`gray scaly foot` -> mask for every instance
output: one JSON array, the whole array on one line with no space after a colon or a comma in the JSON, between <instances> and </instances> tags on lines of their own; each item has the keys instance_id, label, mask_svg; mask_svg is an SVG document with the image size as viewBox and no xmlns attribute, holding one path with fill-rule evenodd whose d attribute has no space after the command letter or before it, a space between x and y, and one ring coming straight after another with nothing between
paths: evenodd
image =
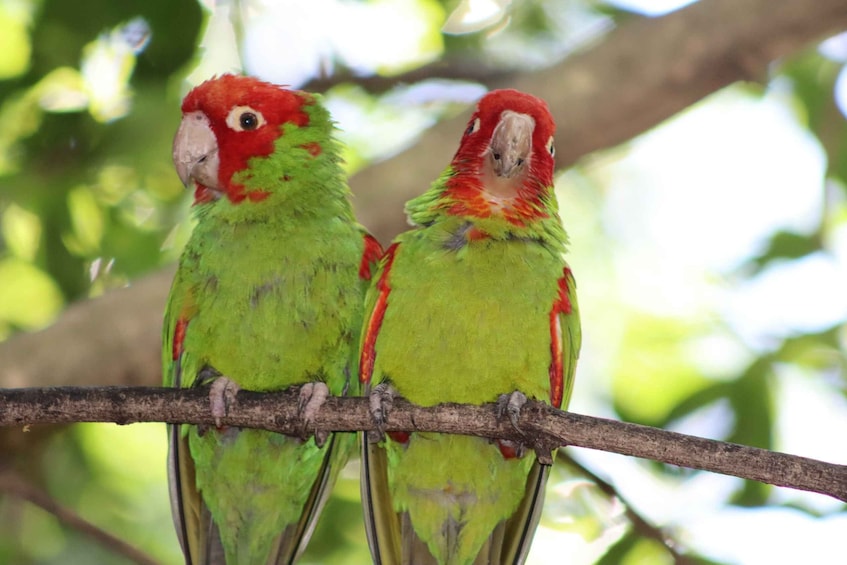
<instances>
[{"instance_id":1,"label":"gray scaly foot","mask_svg":"<svg viewBox=\"0 0 847 565\"><path fill-rule=\"evenodd\" d=\"M381 441L385 434L385 427L388 415L392 409L394 399L397 395L396 390L387 383L380 383L371 390L369 394L369 409L372 419L376 426L376 430L369 431L367 435L369 442L374 443Z\"/></svg>"},{"instance_id":2,"label":"gray scaly foot","mask_svg":"<svg viewBox=\"0 0 847 565\"><path fill-rule=\"evenodd\" d=\"M527 401L527 397L520 391L513 391L515 392L499 395L497 402L497 419L501 421L508 417L513 428L519 433L523 433L519 426L519 421L521 410ZM525 451L525 447L522 442L518 442L502 439L496 442L505 457L522 457Z\"/></svg>"},{"instance_id":3,"label":"gray scaly foot","mask_svg":"<svg viewBox=\"0 0 847 565\"><path fill-rule=\"evenodd\" d=\"M299 392L298 410L303 422L304 433L310 427L318 413L319 410L325 403L330 394L328 387L324 382L311 382L303 385ZM315 444L319 447L325 443L329 435L328 431L314 429Z\"/></svg>"},{"instance_id":4,"label":"gray scaly foot","mask_svg":"<svg viewBox=\"0 0 847 565\"><path fill-rule=\"evenodd\" d=\"M236 396L240 388L238 384L224 376L219 376L212 382L209 393L210 406L212 414L215 420L215 424L217 428L221 428L221 419L227 415L229 406L234 405L236 401Z\"/></svg>"}]
</instances>

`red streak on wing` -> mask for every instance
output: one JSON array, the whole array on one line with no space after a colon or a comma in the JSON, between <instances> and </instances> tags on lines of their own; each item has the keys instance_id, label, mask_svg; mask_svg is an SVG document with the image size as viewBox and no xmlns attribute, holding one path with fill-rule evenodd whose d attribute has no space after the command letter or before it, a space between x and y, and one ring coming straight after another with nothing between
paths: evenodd
<instances>
[{"instance_id":1,"label":"red streak on wing","mask_svg":"<svg viewBox=\"0 0 847 565\"><path fill-rule=\"evenodd\" d=\"M247 198L252 202L259 202L265 199L271 195L271 191L261 190L255 190L247 193Z\"/></svg>"},{"instance_id":2,"label":"red streak on wing","mask_svg":"<svg viewBox=\"0 0 847 565\"><path fill-rule=\"evenodd\" d=\"M322 149L321 145L317 142L311 142L301 145L302 148L306 150L314 157L316 157L322 153Z\"/></svg>"},{"instance_id":3,"label":"red streak on wing","mask_svg":"<svg viewBox=\"0 0 847 565\"><path fill-rule=\"evenodd\" d=\"M377 289L379 293L376 303L367 325L360 359L359 372L360 381L364 384L370 383L373 371L376 354L375 344L384 316L387 306L387 301L390 290L388 279L398 245L394 243L389 247L384 256L384 266L382 274L377 284Z\"/></svg>"},{"instance_id":4,"label":"red streak on wing","mask_svg":"<svg viewBox=\"0 0 847 565\"><path fill-rule=\"evenodd\" d=\"M183 318L179 318L175 324L172 345L172 359L175 361L181 356L184 350L184 341L189 319Z\"/></svg>"},{"instance_id":5,"label":"red streak on wing","mask_svg":"<svg viewBox=\"0 0 847 565\"><path fill-rule=\"evenodd\" d=\"M359 269L359 275L360 279L370 281L373 274L372 268L379 260L383 254L383 250L381 245L374 237L369 234L365 234L364 239L364 250Z\"/></svg>"},{"instance_id":6,"label":"red streak on wing","mask_svg":"<svg viewBox=\"0 0 847 565\"><path fill-rule=\"evenodd\" d=\"M572 306L569 298L568 281L571 276L570 268L564 267L563 275L558 281L558 295L552 307L550 314L551 356L552 360L549 369L550 393L551 405L560 409L563 398L564 386L564 372L562 338L562 332L560 314L571 314Z\"/></svg>"}]
</instances>

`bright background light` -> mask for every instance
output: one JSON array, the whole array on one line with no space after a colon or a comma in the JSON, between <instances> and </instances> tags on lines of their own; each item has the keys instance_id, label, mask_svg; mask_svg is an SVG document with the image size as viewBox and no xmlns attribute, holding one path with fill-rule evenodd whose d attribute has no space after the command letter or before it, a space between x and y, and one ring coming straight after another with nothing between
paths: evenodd
<instances>
[{"instance_id":1,"label":"bright background light","mask_svg":"<svg viewBox=\"0 0 847 565\"><path fill-rule=\"evenodd\" d=\"M581 413L641 422L699 436L763 444L796 454L847 465L845 378L847 334L847 194L832 170L815 111L799 88L819 82L796 80L789 67L834 81L835 102L826 125L843 138L847 101L847 33L777 64L768 84L735 84L712 95L628 143L589 155L556 178L561 215L572 240L568 259L577 277L584 338L571 410ZM168 152L178 114L176 93L221 72L245 72L296 88L340 72L355 78L378 74L384 80L430 63L438 64L470 45L463 62L519 72L558 63L575 49L601 40L619 21L598 8L623 8L652 19L692 3L678 0L452 0L199 0L207 16L200 49L186 39L182 62L168 68L156 32L171 18L119 19L84 34L57 15L40 20L41 10L61 5L27 0L0 1L0 92L11 93L0 102L0 339L50 324L72 300L101 293L174 261L189 233L188 198L173 172ZM530 556L530 564L593 563L629 530L628 507L668 533L680 546L721 562L753 565L800 561L834 564L843 555L844 505L828 497L778 488L764 491L771 505L748 507L729 503L744 488L758 488L733 477L679 470L662 471L649 462L602 452L567 448L566 452L616 488L627 503L610 497L564 463L553 467L543 519ZM47 467L63 470L50 491L93 522L117 531L167 564L182 562L168 511L163 425L73 427L46 449ZM438 120L468 108L486 89L471 81L413 80L377 96L352 81L329 89L325 97L346 147L346 167L351 174L406 148ZM101 550L79 543L39 509L25 504L19 529L33 559L50 564ZM334 495L352 516L321 548L337 548L351 564L368 561L358 510L358 467L345 468ZM820 250L763 264L776 233L794 242L812 236ZM641 541L624 565L667 563L666 551ZM42 45L52 37L75 38L72 55ZM68 280L83 272L81 287L68 292ZM572 134L562 122L556 137L560 142ZM751 392L741 396L720 393L722 387ZM773 429L773 439L754 435L763 428ZM684 402L697 408L674 416ZM420 178L421 192L434 179Z\"/></svg>"},{"instance_id":2,"label":"bright background light","mask_svg":"<svg viewBox=\"0 0 847 565\"><path fill-rule=\"evenodd\" d=\"M793 107L791 85L776 81L764 92L740 85L730 86L625 145L593 156L560 177L557 183L563 218L573 240L570 260L578 279L585 340L572 411L610 417L609 387L632 386L634 402L650 402L643 391L666 384L616 380L608 360L625 347L626 335L637 329L639 315L689 321L702 327L700 338L678 346L681 363L702 367L715 377L737 375L755 357L797 332L821 330L847 318L847 239L844 228L837 231L830 253L770 266L748 280L741 276L749 262L764 251L770 236L779 229L807 233L817 226L827 199L824 189L825 154ZM406 68L438 57L443 45L428 38L426 19L448 18L445 31L495 33L508 22L510 2L460 2L455 12L446 15L426 2L378 2L376 7L334 0L307 3L255 2L256 13L245 18L245 69L264 78L296 86L332 68L335 59L365 74ZM641 461L601 452L577 450L574 456L614 484L638 513L670 532L684 546L729 563L757 564L809 560L811 550L820 556L841 554L839 533L847 524L844 514L820 518L786 508L738 508L724 503L740 480L706 473L678 479L657 476ZM821 430L847 429L847 406L835 386L795 369L778 375L776 443L782 450L847 464L847 447L838 447ZM348 92L331 92L327 98L343 137L361 159L380 159L413 139L437 117L430 106L406 92L376 107L362 102L366 97ZM606 508L593 533L554 521L567 514L575 492L591 488L566 476L551 485L545 516L529 560L536 564L581 563L592 563L622 531L621 508ZM673 425L675 430L719 438L727 429L728 409L717 404ZM655 17L691 2L618 0L609 3ZM773 498L801 502L822 512L836 512L841 505L818 495L776 490ZM232 53L202 60L202 75L230 70ZM430 85L432 99L457 99L440 85ZM482 93L471 88L457 98L467 104ZM302 24L331 13L318 27ZM432 179L421 179L422 191Z\"/></svg>"}]
</instances>

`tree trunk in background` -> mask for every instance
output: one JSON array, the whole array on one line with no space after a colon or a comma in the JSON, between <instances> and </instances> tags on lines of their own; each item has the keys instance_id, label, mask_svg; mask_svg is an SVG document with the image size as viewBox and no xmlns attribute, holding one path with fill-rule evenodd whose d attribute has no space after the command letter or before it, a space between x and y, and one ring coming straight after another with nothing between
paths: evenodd
<instances>
[{"instance_id":1,"label":"tree trunk in background","mask_svg":"<svg viewBox=\"0 0 847 565\"><path fill-rule=\"evenodd\" d=\"M507 86L525 90L546 99L558 124L557 161L564 168L592 151L616 145L650 128L715 91L738 80L767 80L770 63L847 28L847 0L816 0L810 3L793 0L703 0L659 19L635 19L610 32L592 47L542 71L517 75L507 84L489 84L493 87ZM70 306L54 325L40 332L18 335L0 344L0 387L112 384L155 385L161 382L160 351L161 319L173 269L169 268L105 296ZM435 125L413 146L393 158L363 170L351 179L358 217L384 243L406 227L402 211L403 202L425 190L451 159L467 118L467 114Z\"/></svg>"}]
</instances>

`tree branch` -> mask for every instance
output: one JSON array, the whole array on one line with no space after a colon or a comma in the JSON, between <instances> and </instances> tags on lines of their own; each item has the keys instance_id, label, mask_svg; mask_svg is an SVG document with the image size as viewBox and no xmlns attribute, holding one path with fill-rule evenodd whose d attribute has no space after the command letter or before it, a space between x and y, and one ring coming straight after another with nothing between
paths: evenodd
<instances>
[{"instance_id":1,"label":"tree branch","mask_svg":"<svg viewBox=\"0 0 847 565\"><path fill-rule=\"evenodd\" d=\"M517 70L492 67L478 60L457 59L451 60L436 61L400 74L391 76L375 75L358 75L347 70L336 72L328 76L314 78L300 88L315 92L325 92L334 87L343 84L355 84L371 94L382 94L402 85L406 85L432 79L476 82L487 85L503 84L516 75Z\"/></svg>"},{"instance_id":2,"label":"tree branch","mask_svg":"<svg viewBox=\"0 0 847 565\"><path fill-rule=\"evenodd\" d=\"M823 37L847 28L847 2L843 0L818 0L809 3L792 0L704 0L660 18L633 19L615 29L595 45L546 70L511 76L508 82L488 81L491 86L509 85L545 97L559 126L557 157L560 166L567 166L591 151L617 144L647 129L733 81L766 76L769 64ZM160 380L160 319L173 270L167 269L137 282L133 286L69 308L54 326L40 332L20 335L0 344L0 387L95 384L90 367L98 366L97 377L101 384L154 384ZM466 117L462 116L433 126L411 149L357 173L351 180L358 217L385 243L406 226L401 212L404 201L423 191L449 161Z\"/></svg>"},{"instance_id":3,"label":"tree branch","mask_svg":"<svg viewBox=\"0 0 847 565\"><path fill-rule=\"evenodd\" d=\"M815 41L847 29L847 2L843 0L818 0L809 3L790 0L703 0L662 17L631 19L589 47L544 70L508 76L508 81L489 80L485 83L493 87L509 86L545 98L557 123L556 158L558 167L567 168L583 156L600 149L615 146L647 130L716 91L736 81L767 80L771 64ZM467 113L435 125L411 148L389 160L364 169L351 179L359 219L384 243L406 227L402 203L425 190L449 162L468 117Z\"/></svg>"},{"instance_id":4,"label":"tree branch","mask_svg":"<svg viewBox=\"0 0 847 565\"><path fill-rule=\"evenodd\" d=\"M448 404L425 408L398 399L388 419L387 431L433 431L521 441L535 447L542 455L557 446L571 445L651 459L669 464L725 474L775 485L825 494L847 502L847 466L735 444L701 438L645 426L560 411L540 402L529 402L522 411L519 431L497 418L494 405L481 406ZM120 424L143 422L187 423L213 425L206 388L186 389L107 387L83 388L64 388L0 390L0 426L12 426L84 422L114 422ZM292 435L304 435L304 424L299 415L297 390L271 393L239 392L236 403L221 423L231 426L257 428ZM311 425L316 429L346 432L375 429L368 410L368 398L329 398Z\"/></svg>"},{"instance_id":5,"label":"tree branch","mask_svg":"<svg viewBox=\"0 0 847 565\"><path fill-rule=\"evenodd\" d=\"M39 489L11 471L0 472L0 492L25 500L51 514L57 518L61 523L86 535L107 549L139 565L157 565L157 561L137 548L118 538L85 519L72 510L59 504L45 492Z\"/></svg>"},{"instance_id":6,"label":"tree branch","mask_svg":"<svg viewBox=\"0 0 847 565\"><path fill-rule=\"evenodd\" d=\"M677 541L673 539L662 529L652 524L637 512L625 497L619 492L615 486L598 475L567 453L559 452L556 459L571 467L579 474L583 475L601 491L609 497L618 499L624 508L624 512L633 529L639 536L653 540L665 547L676 565L697 565L694 560L680 552Z\"/></svg>"},{"instance_id":7,"label":"tree branch","mask_svg":"<svg viewBox=\"0 0 847 565\"><path fill-rule=\"evenodd\" d=\"M168 267L135 282L129 287L111 291L102 296L71 305L52 326L37 332L19 334L0 344L0 389L29 386L90 385L102 384L149 385L161 382L161 329L167 295L175 269ZM97 372L92 372L91 367L97 367Z\"/></svg>"}]
</instances>

